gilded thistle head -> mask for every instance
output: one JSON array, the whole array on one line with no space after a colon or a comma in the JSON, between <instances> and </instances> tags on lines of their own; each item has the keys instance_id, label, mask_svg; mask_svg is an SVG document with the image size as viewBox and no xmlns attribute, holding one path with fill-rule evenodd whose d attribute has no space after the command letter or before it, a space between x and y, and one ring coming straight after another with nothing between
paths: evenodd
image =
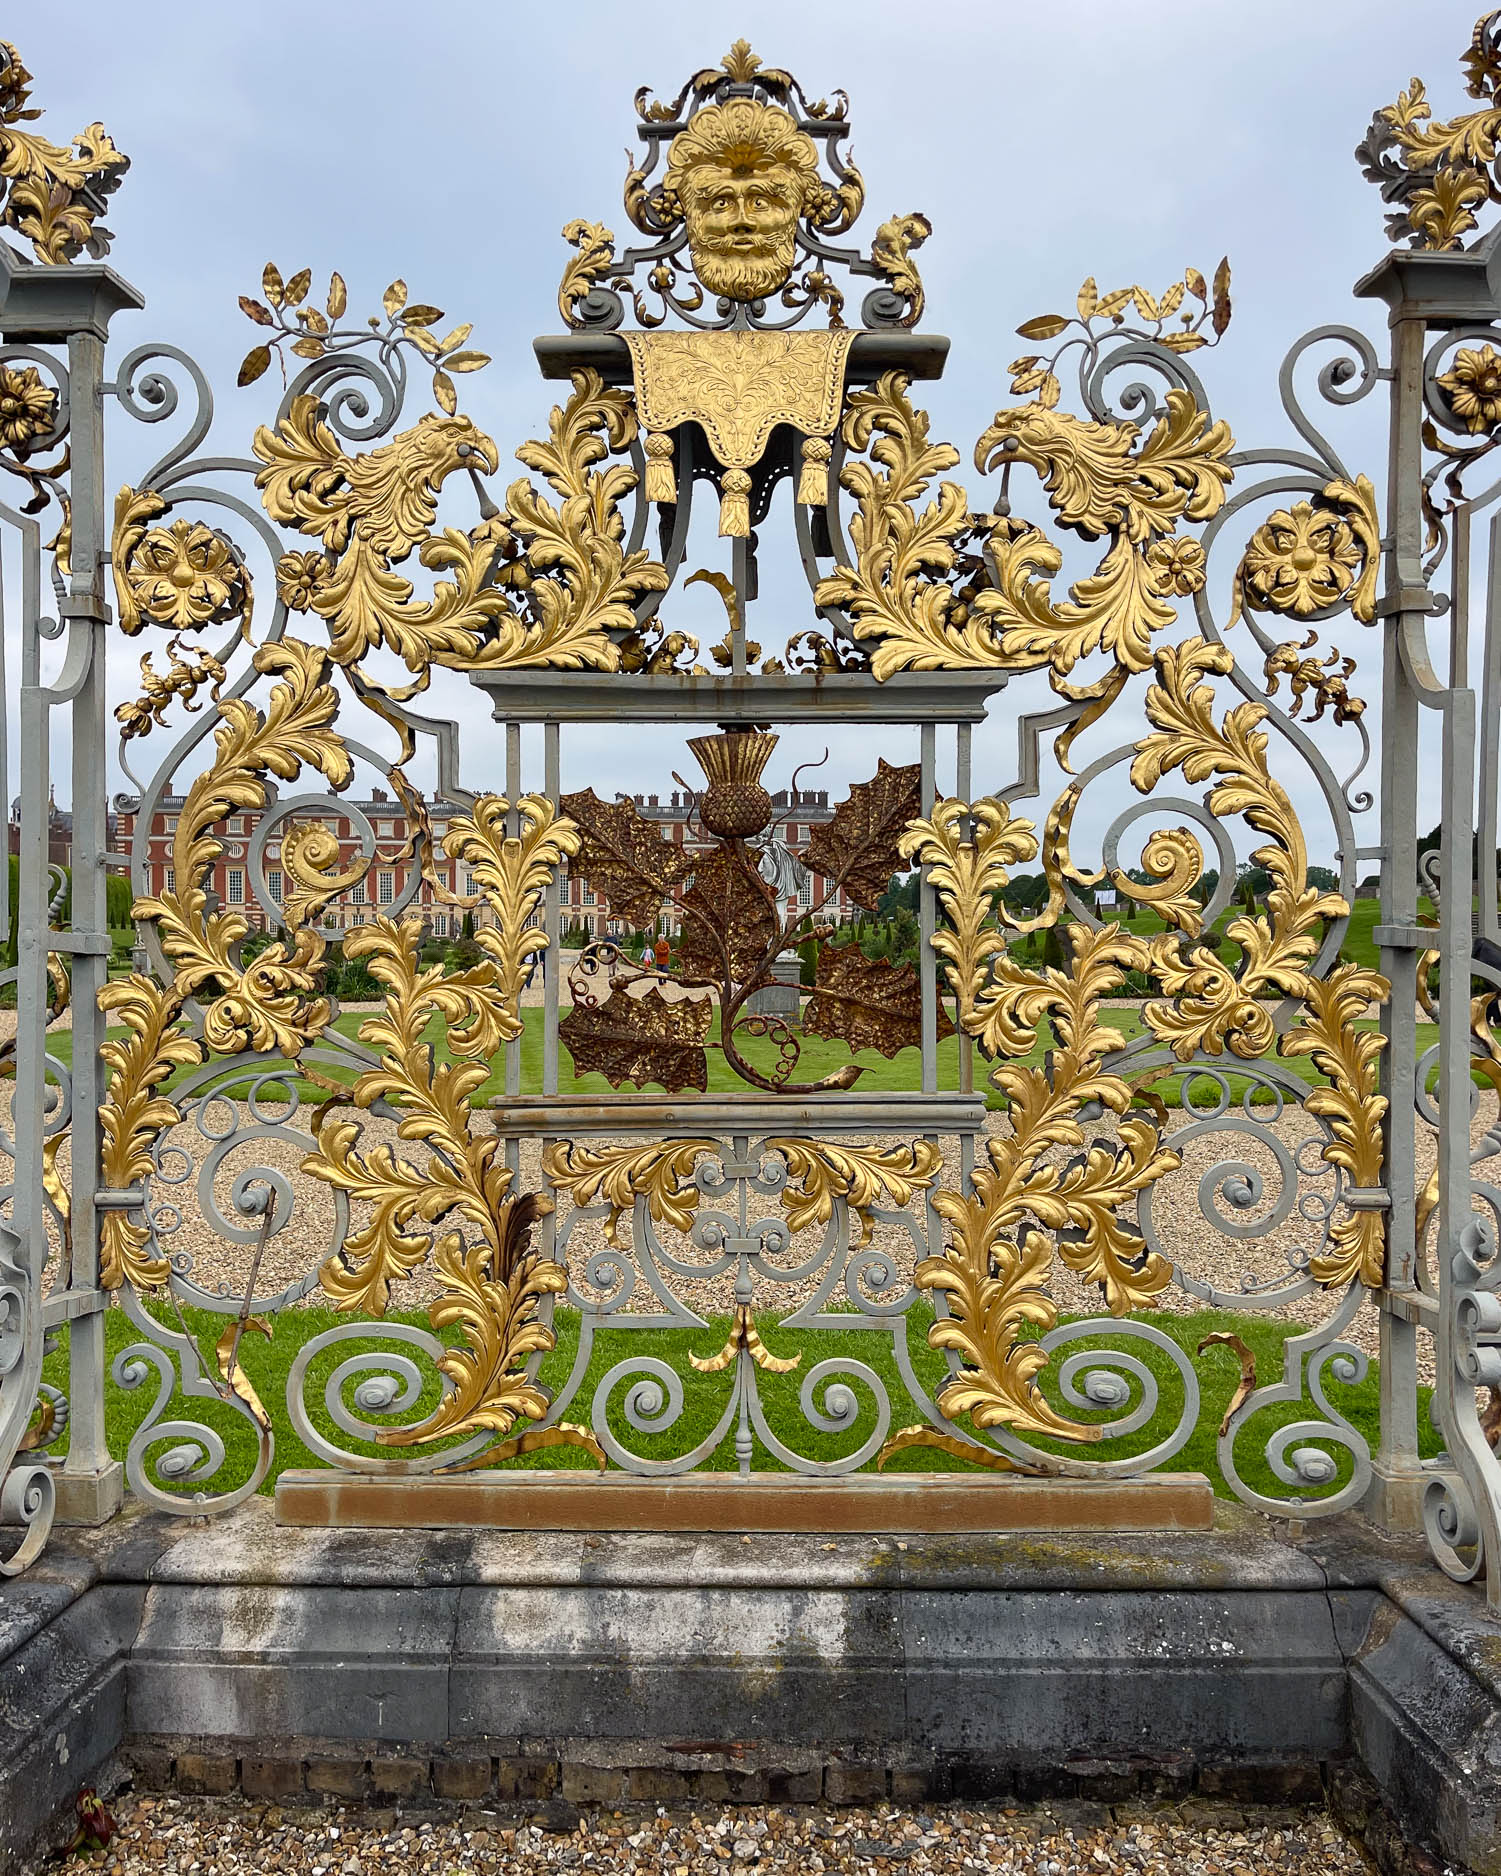
<instances>
[{"instance_id":1,"label":"gilded thistle head","mask_svg":"<svg viewBox=\"0 0 1501 1876\"><path fill-rule=\"evenodd\" d=\"M663 193L669 208L678 210L686 224L689 247L697 276L708 291L730 300L749 301L775 294L789 279L796 257L795 239L798 220L824 198L815 145L787 112L774 105L739 99L702 108L672 143Z\"/></svg>"},{"instance_id":2,"label":"gilded thistle head","mask_svg":"<svg viewBox=\"0 0 1501 1876\"><path fill-rule=\"evenodd\" d=\"M709 786L699 803L699 815L707 831L722 838L749 838L762 831L773 818L774 805L760 778L780 738L767 730L737 727L717 735L690 739L688 744L709 779Z\"/></svg>"}]
</instances>

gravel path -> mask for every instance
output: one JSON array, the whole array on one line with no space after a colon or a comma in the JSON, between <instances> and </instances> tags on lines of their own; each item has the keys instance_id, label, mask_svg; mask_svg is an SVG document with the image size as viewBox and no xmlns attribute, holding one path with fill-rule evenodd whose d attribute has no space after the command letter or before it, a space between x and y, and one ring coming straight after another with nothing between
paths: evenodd
<instances>
[{"instance_id":1,"label":"gravel path","mask_svg":"<svg viewBox=\"0 0 1501 1876\"><path fill-rule=\"evenodd\" d=\"M1317 1122L1293 1106L1252 1130L1236 1109L1215 1121L1170 1112L1168 1131L1184 1163L1155 1186L1147 1201L1157 1240L1191 1282L1224 1291L1276 1290L1295 1281L1297 1260L1320 1246L1319 1200L1331 1181L1320 1173L1317 1146L1308 1147L1302 1176L1291 1187L1286 1176L1300 1147L1320 1136ZM181 1222L161 1238L171 1253L191 1256L194 1281L224 1296L244 1294L256 1231L236 1214L230 1191L237 1175L260 1163L284 1172L296 1194L296 1212L266 1247L256 1292L268 1298L305 1285L317 1301L316 1272L337 1232L331 1192L300 1172L312 1110L304 1107L293 1126L298 1138L275 1137L286 1104L267 1098L258 1117L244 1104L220 1099L205 1117L212 1138L191 1118L168 1133L161 1164L169 1174L192 1162L191 1177L177 1185L154 1181L155 1202L177 1209ZM586 1298L599 1295L587 1285L588 1264L607 1247L601 1220L580 1219L569 1231L566 1253L576 1287ZM672 1287L688 1306L702 1313L727 1313L732 1304L733 1272L710 1277L673 1276ZM1102 1309L1099 1289L1083 1281L1056 1259L1051 1288L1062 1312L1093 1315ZM758 1279L757 1308L786 1313L814 1294L821 1272L783 1282ZM884 1254L893 1282L909 1275L916 1257L912 1239L898 1226L877 1226L872 1248ZM388 1145L421 1164L424 1149L399 1141L394 1121L345 1109L362 1123L364 1151ZM393 1308L424 1308L440 1288L429 1263L395 1288ZM1350 1327L1350 1339L1372 1357L1378 1353L1377 1313L1367 1307ZM1205 1298L1175 1284L1157 1298L1157 1307L1181 1313L1204 1309ZM519 1179L523 1190L540 1184L540 1147L529 1141L520 1146ZM1497 1096L1487 1089L1477 1098L1473 1139L1498 1124ZM1336 1300L1319 1293L1287 1306L1302 1320L1318 1322ZM775 1263L791 1270L810 1257L817 1239L803 1231ZM1114 1115L1086 1123L1086 1139L1110 1145L1120 1137ZM1431 1129L1418 1127L1419 1184L1434 1166L1435 1141ZM664 1248L690 1266L707 1260L684 1240L663 1231ZM944 1184L958 1184L958 1142L944 1141ZM629 1307L646 1314L660 1307L639 1281ZM1419 1338L1423 1381L1432 1380L1432 1348L1427 1337ZM1007 1116L992 1113L986 1120L986 1137L1007 1132ZM11 1084L0 1086L0 1125L8 1124ZM629 1261L630 1220L619 1233ZM0 1039L15 1013L0 1010ZM1224 1229L1206 1224L1206 1203ZM540 981L525 997L540 1002ZM777 1202L768 1197L763 1212L774 1215Z\"/></svg>"},{"instance_id":2,"label":"gravel path","mask_svg":"<svg viewBox=\"0 0 1501 1876\"><path fill-rule=\"evenodd\" d=\"M913 1871L938 1876L978 1870L992 1876L1246 1876L1367 1876L1371 1865L1323 1811L1242 1809L1197 1802L1174 1809L1077 1803L1044 1809L936 1808L930 1812L744 1807L688 1812L576 1812L554 1805L543 1823L468 1811L460 1817L394 1813L314 1813L243 1800L123 1799L115 1813L120 1829L104 1858L90 1866L123 1876L216 1876L220 1872L281 1872L285 1876L437 1876L494 1872L520 1876L563 1870L644 1876L692 1876L716 1870L796 1873Z\"/></svg>"},{"instance_id":3,"label":"gravel path","mask_svg":"<svg viewBox=\"0 0 1501 1876\"><path fill-rule=\"evenodd\" d=\"M1290 1195L1282 1174L1301 1144L1317 1135L1317 1123L1291 1107L1258 1138L1221 1123L1195 1123L1177 1143L1184 1164L1156 1185L1149 1202L1157 1240L1189 1279L1227 1292L1291 1283L1295 1274L1289 1259L1318 1247L1319 1231L1299 1210L1300 1203L1315 1207L1328 1178L1304 1177ZM181 1207L182 1225L162 1239L172 1253L189 1252L196 1282L227 1295L242 1295L249 1272L254 1231L237 1220L230 1194L235 1176L260 1163L282 1170L294 1188L297 1210L267 1245L256 1290L266 1298L313 1278L336 1231L333 1194L298 1170L307 1144L258 1131L245 1105L222 1102L205 1117L220 1141L206 1139L192 1119L171 1130L165 1144L193 1155L195 1174L177 1187L157 1183L157 1200ZM566 1253L576 1286L585 1297L597 1296L586 1281L590 1259L608 1249L601 1220L580 1218L569 1231ZM727 1313L732 1304L733 1273L709 1277L672 1277L673 1288L689 1306L703 1313ZM1065 1314L1101 1312L1100 1291L1071 1272L1060 1257L1054 1261L1053 1294ZM780 1283L758 1278L756 1307L786 1313L815 1293L816 1273ZM897 1226L877 1225L872 1248L883 1253L894 1277L909 1276L916 1258L911 1236ZM364 1126L363 1150L386 1145L421 1164L425 1149L400 1141L393 1120L350 1110ZM439 1288L429 1261L394 1289L393 1307L425 1308ZM1301 1320L1317 1323L1334 1308L1337 1297L1317 1292L1284 1306ZM1182 1314L1207 1307L1204 1297L1174 1284L1160 1295L1155 1306ZM1376 1310L1368 1307L1357 1316L1349 1337L1370 1356L1378 1354ZM540 1182L540 1146L524 1141L520 1148L520 1185L533 1190ZM811 1256L818 1239L805 1230L774 1263L791 1270ZM1261 1179L1260 1194L1242 1208L1223 1197L1225 1172L1209 1173L1229 1159L1243 1199ZM1487 1091L1476 1106L1475 1139L1498 1123L1496 1097ZM1110 1144L1119 1137L1115 1117L1106 1116L1086 1126L1086 1139ZM664 1247L690 1265L707 1261L684 1240L663 1230ZM1433 1164L1434 1138L1425 1128L1419 1137L1419 1178L1425 1180ZM958 1142L945 1141L944 1184L958 1183ZM204 1170L211 1162L219 1221L203 1205ZM629 1307L649 1314L658 1306L639 1282ZM1229 1235L1206 1224L1201 1196L1229 1227ZM988 1116L986 1137L1007 1131L1007 1117ZM1422 1337L1423 1380L1431 1381L1431 1347ZM622 1247L629 1253L631 1226L627 1218L618 1229ZM171 1172L182 1163L168 1150L161 1162ZM269 1102L262 1112L273 1121L282 1110ZM760 1201L766 1215L776 1214L776 1200ZM1315 1148L1305 1155L1309 1166L1319 1165ZM1184 1122L1175 1111L1169 1133ZM311 1114L296 1117L305 1129Z\"/></svg>"}]
</instances>

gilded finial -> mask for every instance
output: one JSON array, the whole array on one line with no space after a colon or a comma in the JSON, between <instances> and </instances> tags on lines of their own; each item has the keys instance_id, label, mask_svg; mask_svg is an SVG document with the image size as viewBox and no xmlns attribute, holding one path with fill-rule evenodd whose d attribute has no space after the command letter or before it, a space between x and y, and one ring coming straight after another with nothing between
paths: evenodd
<instances>
[{"instance_id":1,"label":"gilded finial","mask_svg":"<svg viewBox=\"0 0 1501 1876\"><path fill-rule=\"evenodd\" d=\"M10 185L0 208L0 222L30 242L39 262L65 265L84 251L98 259L108 251L111 235L100 223L107 197L117 187L130 163L97 121L74 135L71 148L56 145L20 124L43 114L28 104L32 77L12 44L0 40L0 177Z\"/></svg>"},{"instance_id":2,"label":"gilded finial","mask_svg":"<svg viewBox=\"0 0 1501 1876\"><path fill-rule=\"evenodd\" d=\"M742 37L735 41L722 62L722 68L726 75L736 82L744 83L751 82L762 64L761 58L752 51L748 40Z\"/></svg>"}]
</instances>

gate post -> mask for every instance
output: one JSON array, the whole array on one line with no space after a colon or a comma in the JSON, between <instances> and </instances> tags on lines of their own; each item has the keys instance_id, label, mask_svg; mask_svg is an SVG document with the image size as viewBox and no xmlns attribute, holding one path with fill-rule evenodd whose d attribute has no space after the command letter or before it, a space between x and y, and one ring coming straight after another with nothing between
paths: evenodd
<instances>
[{"instance_id":1,"label":"gate post","mask_svg":"<svg viewBox=\"0 0 1501 1876\"><path fill-rule=\"evenodd\" d=\"M1357 294L1387 301L1393 332L1391 466L1387 568L1382 794L1382 967L1392 984L1383 1083L1388 1102L1386 1178L1391 1197L1386 1288L1382 1297L1382 1425L1377 1522L1410 1529L1414 1482L1420 1516L1438 1560L1451 1575L1469 1579L1485 1568L1490 1605L1501 1609L1501 1471L1478 1418L1475 1386L1501 1380L1501 1356L1484 1344L1501 1325L1491 1274L1495 1235L1474 1215L1471 1185L1471 992L1477 971L1472 923L1474 798L1476 779L1475 693L1468 685L1469 557L1474 504L1456 492L1451 507L1448 671L1441 677L1430 661L1426 622L1445 606L1430 588L1424 563L1423 425L1432 419L1429 379L1446 344L1492 333L1501 314L1501 243L1495 230L1468 252L1410 250L1393 253L1357 286ZM1438 1228L1430 1273L1417 1231L1416 1105L1427 1058L1416 1049L1417 964L1423 952L1437 952L1440 968L1437 1181ZM1435 712L1443 733L1439 929L1418 922L1416 787L1419 708ZM1450 1469L1416 1471L1412 1345L1418 1323L1432 1329L1436 1344L1435 1406ZM1498 622L1486 609L1487 660Z\"/></svg>"},{"instance_id":2,"label":"gate post","mask_svg":"<svg viewBox=\"0 0 1501 1876\"><path fill-rule=\"evenodd\" d=\"M123 1465L108 1454L104 1416L106 1294L98 1289L98 1237L95 1196L100 1184L99 1107L103 1094L99 1049L106 1032L97 997L106 980L110 945L107 914L106 629L110 614L104 597L107 544L103 450L103 380L107 312L97 328L70 334L68 351L72 397L72 549L70 589L64 602L71 632L88 641L86 670L72 704L72 938L73 1099L70 1190L73 1252L69 1287L85 1312L71 1317L69 1348L70 1443L58 1485L58 1517L65 1522L97 1524L114 1514L123 1500Z\"/></svg>"},{"instance_id":3,"label":"gate post","mask_svg":"<svg viewBox=\"0 0 1501 1876\"><path fill-rule=\"evenodd\" d=\"M1416 993L1418 953L1432 941L1418 929L1417 853L1419 700L1401 650L1408 631L1421 631L1432 601L1422 570L1422 430L1425 316L1405 293L1405 255L1393 255L1357 285L1356 295L1385 297L1392 308L1385 593L1378 609L1384 632L1380 780L1380 922L1373 933L1380 950L1380 970L1391 986L1386 1015L1387 1046L1381 1057L1380 1087L1387 1104L1382 1126L1384 1181L1388 1193L1385 1286L1380 1295L1380 1437L1366 1509L1374 1523L1390 1532L1419 1530L1425 1476L1420 1467L1417 1430L1417 1351L1421 1299L1417 1282L1415 1077L1417 1069Z\"/></svg>"},{"instance_id":4,"label":"gate post","mask_svg":"<svg viewBox=\"0 0 1501 1876\"><path fill-rule=\"evenodd\" d=\"M66 634L63 668L53 684L41 679L41 618L29 612L23 623L17 1004L16 1189L13 1223L30 1286L23 1337L21 1426L30 1417L41 1360L41 1333L65 1322L69 1329L69 1451L60 1470L52 1473L58 1519L97 1524L114 1514L123 1499L123 1467L108 1454L105 1432L105 1313L110 1298L99 1288L96 1194L99 1189L102 1015L97 1005L110 951L105 864L108 850L106 664L108 528L103 443L104 363L109 321L116 312L144 305L141 296L106 265L13 267L0 262L0 330L7 342L66 346L71 463L69 533L60 561L59 626ZM68 965L73 1042L69 1134L69 1205L71 1257L43 1293L47 1257L43 1186L48 1104L46 1042L49 958L54 955ZM70 929L49 930L49 850L53 712L70 706L73 835Z\"/></svg>"}]
</instances>

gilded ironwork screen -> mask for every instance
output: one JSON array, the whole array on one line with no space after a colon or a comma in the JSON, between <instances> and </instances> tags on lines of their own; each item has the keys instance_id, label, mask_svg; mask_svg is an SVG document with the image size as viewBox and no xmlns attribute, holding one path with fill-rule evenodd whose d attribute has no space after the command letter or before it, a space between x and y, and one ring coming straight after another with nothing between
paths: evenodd
<instances>
[{"instance_id":1,"label":"gilded ironwork screen","mask_svg":"<svg viewBox=\"0 0 1501 1876\"><path fill-rule=\"evenodd\" d=\"M557 330L535 344L560 400L515 477L459 401L486 356L401 281L352 311L343 279L264 268L226 443L201 369L167 343L105 361L109 317L138 296L97 259L122 158L98 124L61 149L25 125L28 76L9 47L0 99L4 228L36 261L0 241L0 465L11 475L22 641L11 1194L0 1238L0 1451L22 1568L43 1543L58 1489L108 1511L112 1402L129 1395L126 1483L155 1505L226 1510L272 1478L280 1439L336 1473L401 1477L543 1462L656 1473L945 1466L1084 1480L1180 1467L1204 1420L1204 1378L1235 1378L1212 1448L1226 1490L1300 1521L1359 1505L1395 1527L1426 1517L1444 1566L1473 1575L1501 1543L1501 1486L1477 1389L1501 1383L1493 1189L1470 1166L1498 1150L1496 736L1501 632L1486 606L1481 750L1465 662L1476 465L1501 437L1493 236L1461 249L1493 182L1498 24L1487 18L1466 60L1478 112L1435 126L1417 84L1379 118L1361 154L1410 239L1361 286L1392 309L1391 362L1358 329L1319 326L1282 365L1282 442L1233 438L1200 374L1232 324L1229 265L1165 286L1081 284L1073 308L1026 319L1001 408L977 428L969 490L920 405L948 347L923 329L922 214L893 214L863 247L847 99L816 99L741 43L665 101L643 91L624 202L632 246L598 222L569 222ZM1393 410L1388 494L1326 434L1343 409L1385 388ZM794 759L823 725L861 726L882 755L841 795ZM577 787L582 729L641 735L641 794ZM140 694L114 712L123 792L106 818L105 650L141 638ZM1415 773L1421 708L1443 725L1443 845L1420 854ZM778 553L807 580L786 644L758 640L758 573ZM123 488L104 472L104 400L114 422L163 426L160 459ZM74 732L69 861L51 854L49 723L66 709ZM477 687L501 733L477 752L440 708L455 682ZM111 940L106 867L128 864L133 938ZM684 625L694 582L723 602L718 643ZM1381 641L1379 750L1359 683ZM1350 1406L1380 1356L1376 1438ZM1444 1452L1420 1444L1419 1382L1432 1392ZM1462 882L1480 773L1474 928ZM1008 682L1044 678L1044 708L1008 708ZM1436 675L1426 633L1447 609L1452 643Z\"/></svg>"}]
</instances>

